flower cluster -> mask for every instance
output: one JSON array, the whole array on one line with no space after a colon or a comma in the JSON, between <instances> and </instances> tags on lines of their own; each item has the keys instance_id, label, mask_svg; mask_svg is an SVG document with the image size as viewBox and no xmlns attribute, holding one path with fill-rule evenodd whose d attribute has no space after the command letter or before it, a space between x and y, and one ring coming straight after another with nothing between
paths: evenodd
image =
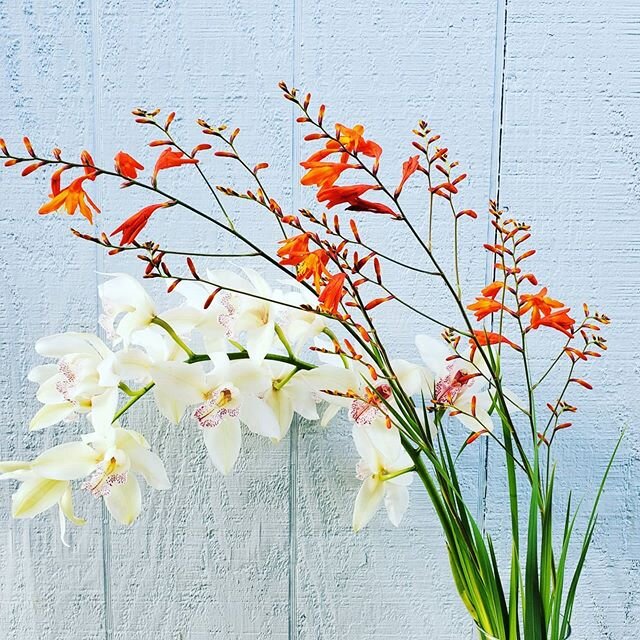
<instances>
[{"instance_id":1,"label":"flower cluster","mask_svg":"<svg viewBox=\"0 0 640 640\"><path fill-rule=\"evenodd\" d=\"M565 640L584 554L575 570L568 596L556 580L564 574L575 515L567 504L562 553L553 554L554 437L573 425L565 417L578 411L570 393L592 389L576 368L600 356L607 343L600 333L610 318L585 306L582 320L526 267L534 256L529 225L506 217L494 201L488 207L495 240L483 246L493 257L493 276L473 302L466 301L460 276L459 238L465 223L479 218L475 210L457 205L466 176L425 120L418 121L413 148L419 152L403 161L395 187L388 187L379 176L383 148L359 124L327 126L325 105L311 113L311 97L280 83L284 97L301 112L297 122L311 130L304 140L323 144L302 161L302 184L314 189L319 210L286 211L268 192L262 177L269 163L245 161L237 146L240 130L197 119L204 141L187 151L173 134L174 112L160 122L160 110L134 109L136 122L159 133L148 145L162 148L148 174L142 163L125 151L117 152L111 169L98 166L85 150L78 161L63 159L59 148L43 158L24 137L26 155L14 153L0 140L6 166L23 165L22 176L53 166L49 198L38 213L79 213L90 222L100 210L86 191L93 182L109 178L153 196L153 200L99 237L74 229L76 236L105 248L112 254L134 251L144 265L143 279L166 281L168 294L181 297L180 305L160 311L137 279L119 273L99 286L103 309L100 321L110 345L91 333L65 333L38 341L37 352L56 361L35 368L31 374L43 406L30 423L35 430L86 415L91 430L78 441L55 446L29 462L0 462L2 477L22 482L13 498L13 515L28 518L58 504L62 520L82 524L72 505L73 481L104 502L117 521L131 523L142 508L138 474L157 490L170 487L164 465L141 434L122 426L132 405L151 394L163 417L177 423L186 413L199 430L214 466L229 474L240 454L243 428L277 442L290 430L294 415L326 425L341 409L346 412L360 459L355 472L362 483L355 499L353 526L357 531L368 523L383 503L391 522L398 526L408 506L410 482L418 476L443 526L456 585L473 620L488 637L515 638L522 629L546 629L549 640ZM458 454L483 435L503 451L511 500L512 562L506 595L490 537L483 534L465 500L450 440L460 437L451 423L465 426ZM203 219L246 247L246 252L196 254L141 239L160 215L176 207ZM416 335L417 362L390 357L390 339L381 335L376 315L386 302L437 328L438 336ZM393 266L448 294L457 316L452 325L433 316L427 295L407 301L389 287L382 273ZM412 264L361 235L357 218L385 215L406 230L407 240L421 250L421 263ZM228 207L235 198L252 202L269 215L283 235L277 246L238 231ZM220 215L211 215L160 185L169 169L193 172L208 187ZM196 260L256 258L291 284L289 289L274 288L255 270L229 271L196 265ZM211 182L204 159L238 163L252 183L246 191ZM529 353L531 339L542 330L556 341L543 369ZM405 211L403 195L408 184L426 189L427 214ZM520 550L518 497L524 486L530 498L527 551ZM432 237L432 221L440 205L447 211L451 232L439 246ZM585 535L585 550L593 534L599 493ZM560 393L546 387L565 368ZM442 256L453 253L452 268L443 267ZM540 563L538 567L538 535L542 531Z\"/></svg>"},{"instance_id":2,"label":"flower cluster","mask_svg":"<svg viewBox=\"0 0 640 640\"><path fill-rule=\"evenodd\" d=\"M170 488L164 465L140 433L122 428L119 418L142 396L152 391L158 410L172 423L180 422L187 409L199 428L214 466L225 475L231 471L241 450L241 424L254 433L277 442L287 434L295 413L308 421L319 420L317 403L326 402L325 425L343 406L354 426L352 435L362 459L357 474L364 481L354 511L354 528L358 529L368 522L383 495L391 521L398 526L408 503L407 487L413 468L401 443L399 430L391 426L389 410L379 401L378 395L393 403L389 385L378 382L382 373L356 362L342 361L328 346L332 334L321 317L296 305L304 295L301 291L273 291L259 273L246 268L242 275L231 272L207 272L207 279L244 293L231 293L202 282L182 282L176 289L184 302L161 313L143 287L131 275L117 274L99 287L103 311L100 320L112 345L89 333L66 333L43 338L36 345L37 353L56 362L35 367L28 378L39 385L37 396L43 405L30 422L30 429L40 429L86 416L93 431L76 442L58 445L29 462L0 462L3 477L23 481L13 500L14 517L31 517L57 504L64 516L76 524L84 522L73 513L71 481L84 480L80 487L103 499L115 519L129 525L141 511L141 493L135 474L141 474L153 489ZM491 402L487 388L472 375L463 375L463 363L449 364L451 351L439 341L422 335L416 340L424 362L420 365L400 360L391 362L402 385L411 394L426 393L436 404L446 407L473 431L490 428L492 420L486 411ZM300 360L300 352L312 341L321 358L316 365ZM470 413L471 402L476 403L475 417ZM197 354L192 348L196 344L202 348ZM261 296L270 296L273 302L264 301Z\"/></svg>"}]
</instances>

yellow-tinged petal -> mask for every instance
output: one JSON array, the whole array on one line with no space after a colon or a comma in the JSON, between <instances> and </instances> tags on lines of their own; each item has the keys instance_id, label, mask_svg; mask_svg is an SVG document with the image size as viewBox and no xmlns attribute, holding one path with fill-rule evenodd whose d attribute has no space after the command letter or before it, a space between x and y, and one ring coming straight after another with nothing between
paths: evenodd
<instances>
[{"instance_id":1,"label":"yellow-tinged petal","mask_svg":"<svg viewBox=\"0 0 640 640\"><path fill-rule=\"evenodd\" d=\"M108 495L104 497L105 503L112 516L119 522L125 525L129 525L133 523L139 514L141 509L141 493L138 481L133 473L128 473L127 481L123 484L112 486Z\"/></svg>"},{"instance_id":2,"label":"yellow-tinged petal","mask_svg":"<svg viewBox=\"0 0 640 640\"><path fill-rule=\"evenodd\" d=\"M12 496L12 514L14 518L30 518L35 516L56 504L60 499L64 493L68 485L68 481L53 480L36 476L23 482L19 488Z\"/></svg>"},{"instance_id":3,"label":"yellow-tinged petal","mask_svg":"<svg viewBox=\"0 0 640 640\"><path fill-rule=\"evenodd\" d=\"M70 415L74 412L74 406L70 401L57 404L48 404L43 406L32 419L29 426L29 430L38 430L50 426L59 422Z\"/></svg>"},{"instance_id":4,"label":"yellow-tinged petal","mask_svg":"<svg viewBox=\"0 0 640 640\"><path fill-rule=\"evenodd\" d=\"M75 525L82 526L86 524L86 520L75 515L73 508L71 487L68 485L59 502L60 508L65 517Z\"/></svg>"},{"instance_id":5,"label":"yellow-tinged petal","mask_svg":"<svg viewBox=\"0 0 640 640\"><path fill-rule=\"evenodd\" d=\"M55 446L45 451L31 463L31 468L36 471L39 475L56 480L73 480L85 477L93 471L101 459L94 449L82 442L71 442Z\"/></svg>"},{"instance_id":6,"label":"yellow-tinged petal","mask_svg":"<svg viewBox=\"0 0 640 640\"><path fill-rule=\"evenodd\" d=\"M363 483L356 498L353 516L353 528L355 532L360 531L372 518L375 514L384 498L384 489L383 482L369 476Z\"/></svg>"}]
</instances>

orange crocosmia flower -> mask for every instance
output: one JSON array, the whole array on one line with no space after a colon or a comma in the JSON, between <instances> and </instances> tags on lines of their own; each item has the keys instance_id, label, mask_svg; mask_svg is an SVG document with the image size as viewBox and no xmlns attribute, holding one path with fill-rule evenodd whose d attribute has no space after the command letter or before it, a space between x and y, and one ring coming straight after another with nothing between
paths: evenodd
<instances>
[{"instance_id":1,"label":"orange crocosmia flower","mask_svg":"<svg viewBox=\"0 0 640 640\"><path fill-rule=\"evenodd\" d=\"M296 265L300 263L309 252L309 245L310 233L306 232L280 241L281 247L277 250L277 254L281 259L280 264L285 265Z\"/></svg>"},{"instance_id":2,"label":"orange crocosmia flower","mask_svg":"<svg viewBox=\"0 0 640 640\"><path fill-rule=\"evenodd\" d=\"M145 207L127 219L116 229L109 235L113 236L122 232L121 244L125 245L133 243L138 235L145 227L153 213L160 208L166 207L168 203L158 203Z\"/></svg>"},{"instance_id":3,"label":"orange crocosmia flower","mask_svg":"<svg viewBox=\"0 0 640 640\"><path fill-rule=\"evenodd\" d=\"M332 186L344 171L348 169L358 169L359 165L344 163L338 163L308 160L299 164L309 171L301 178L301 184L306 186L315 185L319 187Z\"/></svg>"},{"instance_id":4,"label":"orange crocosmia flower","mask_svg":"<svg viewBox=\"0 0 640 640\"><path fill-rule=\"evenodd\" d=\"M403 171L401 180L395 192L396 197L400 194L406 182L420 167L419 158L419 154L411 157L403 163Z\"/></svg>"},{"instance_id":5,"label":"orange crocosmia flower","mask_svg":"<svg viewBox=\"0 0 640 640\"><path fill-rule=\"evenodd\" d=\"M555 309L563 308L563 303L547 296L547 287L543 287L537 294L522 294L520 297L520 306L519 315L521 316L531 311L531 326L537 324L541 316L550 314Z\"/></svg>"},{"instance_id":6,"label":"orange crocosmia flower","mask_svg":"<svg viewBox=\"0 0 640 640\"><path fill-rule=\"evenodd\" d=\"M200 161L195 158L186 157L184 153L167 148L159 156L156 162L153 173L153 180L156 180L158 172L165 169L176 167L187 164L196 164Z\"/></svg>"},{"instance_id":7,"label":"orange crocosmia flower","mask_svg":"<svg viewBox=\"0 0 640 640\"><path fill-rule=\"evenodd\" d=\"M318 299L321 309L327 313L336 314L338 310L340 303L346 292L344 288L344 282L346 278L346 274L340 273L332 276L320 294Z\"/></svg>"},{"instance_id":8,"label":"orange crocosmia flower","mask_svg":"<svg viewBox=\"0 0 640 640\"><path fill-rule=\"evenodd\" d=\"M324 250L320 249L307 254L297 265L297 279L300 281L313 278L313 284L318 294L322 284L322 275L326 273L326 265L329 260L329 256Z\"/></svg>"},{"instance_id":9,"label":"orange crocosmia flower","mask_svg":"<svg viewBox=\"0 0 640 640\"><path fill-rule=\"evenodd\" d=\"M536 329L543 325L557 330L563 333L569 337L573 337L573 327L576 321L568 315L569 308L561 308L540 317L534 322L532 317L531 328Z\"/></svg>"},{"instance_id":10,"label":"orange crocosmia flower","mask_svg":"<svg viewBox=\"0 0 640 640\"><path fill-rule=\"evenodd\" d=\"M504 283L496 281L490 284L481 290L482 296L495 299L496 295L504 288Z\"/></svg>"},{"instance_id":11,"label":"orange crocosmia flower","mask_svg":"<svg viewBox=\"0 0 640 640\"><path fill-rule=\"evenodd\" d=\"M478 297L475 302L466 308L473 311L476 318L479 321L483 319L487 316L504 309L502 304L492 298L482 297Z\"/></svg>"},{"instance_id":12,"label":"orange crocosmia flower","mask_svg":"<svg viewBox=\"0 0 640 640\"><path fill-rule=\"evenodd\" d=\"M399 219L401 218L400 214L396 212L388 206L380 203L367 200L357 197L352 200L346 210L354 211L371 212L376 213L387 214Z\"/></svg>"},{"instance_id":13,"label":"orange crocosmia flower","mask_svg":"<svg viewBox=\"0 0 640 640\"><path fill-rule=\"evenodd\" d=\"M136 179L139 171L143 170L144 166L142 165L130 155L123 151L119 151L114 158L114 162L116 171L123 176L132 179Z\"/></svg>"},{"instance_id":14,"label":"orange crocosmia flower","mask_svg":"<svg viewBox=\"0 0 640 640\"><path fill-rule=\"evenodd\" d=\"M494 332L490 332L482 330L475 330L474 333L476 340L470 340L472 349L474 349L478 346L485 346L503 343L508 345L518 351L521 351L521 347L501 334Z\"/></svg>"},{"instance_id":15,"label":"orange crocosmia flower","mask_svg":"<svg viewBox=\"0 0 640 640\"><path fill-rule=\"evenodd\" d=\"M386 205L379 203L366 200L361 197L364 193L370 190L378 190L379 186L368 184L357 184L346 186L327 186L320 189L317 194L317 198L319 202L327 201L326 207L329 209L341 204L347 204L347 210L356 211L361 211L388 214L398 218L398 214L392 209Z\"/></svg>"},{"instance_id":16,"label":"orange crocosmia flower","mask_svg":"<svg viewBox=\"0 0 640 640\"><path fill-rule=\"evenodd\" d=\"M87 180L91 180L95 179L96 173L86 174L75 179L65 188L61 190L59 182L60 173L56 172L58 175L52 178L52 193L49 201L41 206L39 210L39 214L48 214L58 210L64 207L66 211L69 215L73 215L79 209L81 214L91 223L93 223L93 217L92 210L99 214L100 210L83 189L83 183Z\"/></svg>"},{"instance_id":17,"label":"orange crocosmia flower","mask_svg":"<svg viewBox=\"0 0 640 640\"><path fill-rule=\"evenodd\" d=\"M319 202L327 201L326 205L329 209L341 204L350 204L358 199L367 191L379 188L375 185L367 184L358 184L346 186L329 186L321 188L316 195Z\"/></svg>"},{"instance_id":18,"label":"orange crocosmia flower","mask_svg":"<svg viewBox=\"0 0 640 640\"><path fill-rule=\"evenodd\" d=\"M365 140L363 136L365 130L363 125L358 124L351 128L341 124L336 124L336 136L341 144L350 152L355 154L360 153L369 157L379 160L382 153L382 148L378 144L371 140ZM336 147L343 148L335 142L331 140L327 145L328 148Z\"/></svg>"}]
</instances>

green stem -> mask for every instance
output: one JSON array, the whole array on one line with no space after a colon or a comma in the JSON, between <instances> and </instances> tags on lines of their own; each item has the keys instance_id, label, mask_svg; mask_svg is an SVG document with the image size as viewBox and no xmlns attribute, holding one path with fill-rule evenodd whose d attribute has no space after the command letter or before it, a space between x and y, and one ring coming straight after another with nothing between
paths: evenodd
<instances>
[{"instance_id":1,"label":"green stem","mask_svg":"<svg viewBox=\"0 0 640 640\"><path fill-rule=\"evenodd\" d=\"M285 377L278 381L273 383L273 388L276 390L280 390L298 373L299 369L295 366Z\"/></svg>"},{"instance_id":2,"label":"green stem","mask_svg":"<svg viewBox=\"0 0 640 640\"><path fill-rule=\"evenodd\" d=\"M165 321L156 315L151 321L152 324L155 324L163 328L170 336L179 347L186 353L189 358L193 357L195 354L177 334L173 328Z\"/></svg>"},{"instance_id":3,"label":"green stem","mask_svg":"<svg viewBox=\"0 0 640 640\"><path fill-rule=\"evenodd\" d=\"M292 348L281 327L276 323L274 327L276 334L281 342L285 348L289 357L295 359L295 355Z\"/></svg>"},{"instance_id":4,"label":"green stem","mask_svg":"<svg viewBox=\"0 0 640 640\"><path fill-rule=\"evenodd\" d=\"M411 466L392 472L380 474L379 478L383 481L387 481L411 472L415 471L416 469L415 465L411 465Z\"/></svg>"}]
</instances>

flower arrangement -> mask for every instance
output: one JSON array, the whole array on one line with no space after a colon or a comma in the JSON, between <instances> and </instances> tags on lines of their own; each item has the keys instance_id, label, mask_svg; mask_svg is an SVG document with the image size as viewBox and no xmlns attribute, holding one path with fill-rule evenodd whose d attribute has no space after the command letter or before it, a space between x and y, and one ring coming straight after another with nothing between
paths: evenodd
<instances>
[{"instance_id":1,"label":"flower arrangement","mask_svg":"<svg viewBox=\"0 0 640 640\"><path fill-rule=\"evenodd\" d=\"M151 394L161 413L175 424L187 413L198 427L213 464L223 475L231 472L240 453L243 428L277 442L287 434L295 415L327 425L340 410L346 409L358 455L357 474L362 483L354 501L353 529L359 531L383 505L392 524L399 526L409 503L408 486L417 475L442 526L455 585L483 639L565 640L569 635L578 584L596 524L598 504L615 452L602 477L575 560L570 560L578 510L569 498L556 515L554 442L572 431L574 392L592 389L579 370L607 349L600 330L610 319L584 305L580 317L543 287L529 267L532 256L530 226L507 216L493 201L488 208L495 241L483 247L491 255L493 279L470 303L463 295L458 241L462 223L479 218L475 210L458 208L456 197L466 177L424 120L416 125L414 152L404 163L397 186L389 187L378 177L383 148L365 135L364 126L325 125L325 105L311 111L311 97L280 83L283 96L301 111L297 122L310 129L304 140L321 144L303 163L302 185L314 188L319 211L287 212L267 191L262 176L268 163L248 164L236 146L239 131L197 120L206 141L187 152L173 135L174 112L161 121L159 110L134 109L135 120L160 135L149 146L162 148L150 177L132 154L118 152L112 169L99 167L85 150L77 162L63 158L60 148L42 157L24 137L25 153L15 154L0 140L5 166L22 166L22 176L52 168L50 195L38 213L80 213L90 224L101 210L86 191L94 181L110 179L149 194L151 202L115 227L110 236L73 230L76 236L104 247L111 254L133 251L144 264L144 279L164 280L181 304L162 312L139 281L125 273L109 276L99 287L106 341L91 333L65 333L43 338L35 344L38 353L51 361L36 367L28 378L39 385L37 396L42 405L29 426L38 430L85 415L89 428L80 440L59 444L29 461L0 462L1 477L21 483L11 499L14 518L31 518L57 505L64 539L66 521L83 525L73 506L73 490L83 490L102 500L115 520L130 525L141 511L140 475L155 490L171 488L163 463L142 434L124 426L129 408ZM457 456L484 437L502 450L510 499L511 557L499 561L490 535L476 521L458 481ZM183 251L141 239L154 219L178 207L211 223L247 248L230 256L239 263L244 257L258 258L290 283L286 289L272 287L258 271L244 267L233 271L202 266L198 261L227 259L229 255ZM396 359L377 328L376 313L387 304L395 304L436 329L435 335L416 336L417 362ZM446 291L457 318L455 325L439 320L422 300L402 300L387 285L382 273L390 268L410 271ZM357 217L388 216L406 229L408 240L421 248L422 264L409 264L361 234ZM226 202L240 199L252 202L275 221L283 234L278 246L267 247L237 229ZM187 165L206 184L220 213L214 216L164 190L161 173ZM208 155L239 164L256 186L246 192L212 183L203 165ZM432 223L439 204L451 219L452 268L445 268L433 242ZM542 367L529 356L528 340L539 331L554 334L557 346ZM405 212L402 191L410 179L425 184L427 214ZM549 390L543 385L563 371L561 389ZM509 388L525 389L522 399Z\"/></svg>"}]
</instances>

